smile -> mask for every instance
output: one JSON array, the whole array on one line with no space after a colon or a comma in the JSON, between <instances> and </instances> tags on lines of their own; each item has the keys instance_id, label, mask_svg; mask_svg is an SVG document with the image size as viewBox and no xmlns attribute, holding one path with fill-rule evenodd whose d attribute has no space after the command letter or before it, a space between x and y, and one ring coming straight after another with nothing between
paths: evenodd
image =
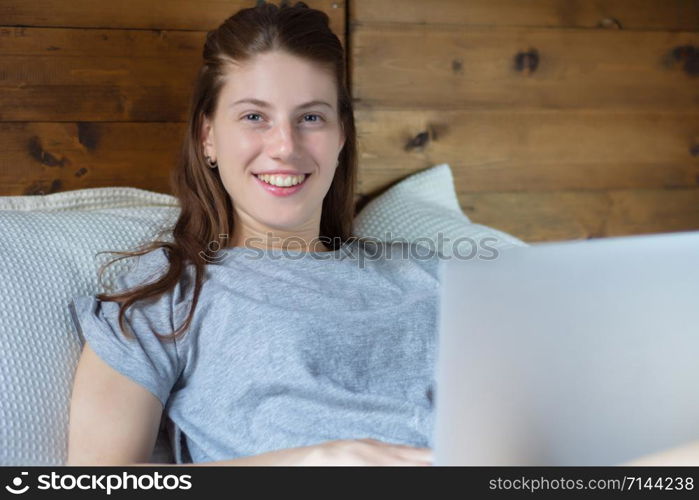
<instances>
[{"instance_id":1,"label":"smile","mask_svg":"<svg viewBox=\"0 0 699 500\"><path fill-rule=\"evenodd\" d=\"M262 175L256 174L257 178L269 184L280 187L290 187L295 185L300 184L305 180L306 176L305 174L297 175L281 175L277 174L271 175Z\"/></svg>"},{"instance_id":2,"label":"smile","mask_svg":"<svg viewBox=\"0 0 699 500\"><path fill-rule=\"evenodd\" d=\"M290 196L300 191L305 185L311 174L291 175L259 175L253 174L256 181L267 193L280 197Z\"/></svg>"}]
</instances>

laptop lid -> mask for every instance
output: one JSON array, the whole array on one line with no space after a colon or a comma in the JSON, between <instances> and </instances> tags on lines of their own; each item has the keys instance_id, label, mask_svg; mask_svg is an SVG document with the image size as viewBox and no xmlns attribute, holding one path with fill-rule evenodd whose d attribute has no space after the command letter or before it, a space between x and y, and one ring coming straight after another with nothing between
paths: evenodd
<instances>
[{"instance_id":1,"label":"laptop lid","mask_svg":"<svg viewBox=\"0 0 699 500\"><path fill-rule=\"evenodd\" d=\"M548 243L498 251L494 258L447 259L441 262L441 298L438 322L439 340L435 394L436 420L434 442L435 465L614 465L699 438L699 231Z\"/></svg>"}]
</instances>

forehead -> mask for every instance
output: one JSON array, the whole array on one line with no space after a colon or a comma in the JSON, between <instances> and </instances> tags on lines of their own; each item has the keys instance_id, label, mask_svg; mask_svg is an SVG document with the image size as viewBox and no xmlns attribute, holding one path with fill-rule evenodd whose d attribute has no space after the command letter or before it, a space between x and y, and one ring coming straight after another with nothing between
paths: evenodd
<instances>
[{"instance_id":1,"label":"forehead","mask_svg":"<svg viewBox=\"0 0 699 500\"><path fill-rule=\"evenodd\" d=\"M328 103L333 110L338 96L333 75L327 70L312 62L287 54L276 52L257 56L243 64L230 65L221 95L224 107L229 108L239 101L244 100L249 104L272 108L280 107L293 109L310 104L324 106L318 102Z\"/></svg>"}]
</instances>

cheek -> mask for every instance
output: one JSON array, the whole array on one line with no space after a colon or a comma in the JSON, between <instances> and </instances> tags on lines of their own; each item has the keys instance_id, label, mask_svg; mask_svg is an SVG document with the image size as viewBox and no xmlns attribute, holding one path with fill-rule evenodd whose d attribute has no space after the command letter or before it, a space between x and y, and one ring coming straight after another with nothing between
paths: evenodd
<instances>
[{"instance_id":1,"label":"cheek","mask_svg":"<svg viewBox=\"0 0 699 500\"><path fill-rule=\"evenodd\" d=\"M241 127L233 126L222 132L221 136L216 136L217 151L223 156L231 158L236 158L240 155L244 155L260 149L263 143L261 135L255 131Z\"/></svg>"},{"instance_id":2,"label":"cheek","mask_svg":"<svg viewBox=\"0 0 699 500\"><path fill-rule=\"evenodd\" d=\"M256 140L248 140L248 136L244 134L235 135L235 139L229 139L223 142L217 150L220 157L223 161L223 168L219 167L222 179L228 178L232 179L241 177L249 171L251 167L260 155L260 141ZM221 165L221 160L218 164Z\"/></svg>"},{"instance_id":3,"label":"cheek","mask_svg":"<svg viewBox=\"0 0 699 500\"><path fill-rule=\"evenodd\" d=\"M336 170L337 169L336 164L339 158L337 151L336 145L329 141L319 141L318 143L309 147L309 151L312 156L314 162L320 169L321 176L326 177L333 178Z\"/></svg>"},{"instance_id":4,"label":"cheek","mask_svg":"<svg viewBox=\"0 0 699 500\"><path fill-rule=\"evenodd\" d=\"M321 171L321 177L319 180L323 190L327 191L330 187L332 183L337 170L334 165L335 160L331 159L328 163L328 166Z\"/></svg>"},{"instance_id":5,"label":"cheek","mask_svg":"<svg viewBox=\"0 0 699 500\"><path fill-rule=\"evenodd\" d=\"M316 133L309 134L306 138L306 147L319 157L323 157L327 158L336 153L338 142L337 133L331 129L328 129L323 131L316 131Z\"/></svg>"}]
</instances>

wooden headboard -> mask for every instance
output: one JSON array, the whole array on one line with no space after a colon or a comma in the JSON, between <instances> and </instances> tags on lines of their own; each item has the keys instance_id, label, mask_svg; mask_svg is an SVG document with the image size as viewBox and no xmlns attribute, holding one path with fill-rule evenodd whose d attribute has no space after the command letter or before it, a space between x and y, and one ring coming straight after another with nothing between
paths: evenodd
<instances>
[{"instance_id":1,"label":"wooden headboard","mask_svg":"<svg viewBox=\"0 0 699 500\"><path fill-rule=\"evenodd\" d=\"M407 175L439 163L450 163L462 209L473 221L501 229L529 242L699 229L699 2L660 0L643 2L643 10L627 1L531 0L523 9L521 0L350 1L307 1L310 6L325 11L347 51L350 84L354 100L360 152L359 205ZM205 1L172 3L165 0L90 2L3 0L0 11L0 163L0 195L37 195L90 187L126 185L168 193L168 175L180 147L188 98L207 32L239 9L255 5L255 1Z\"/></svg>"}]
</instances>

